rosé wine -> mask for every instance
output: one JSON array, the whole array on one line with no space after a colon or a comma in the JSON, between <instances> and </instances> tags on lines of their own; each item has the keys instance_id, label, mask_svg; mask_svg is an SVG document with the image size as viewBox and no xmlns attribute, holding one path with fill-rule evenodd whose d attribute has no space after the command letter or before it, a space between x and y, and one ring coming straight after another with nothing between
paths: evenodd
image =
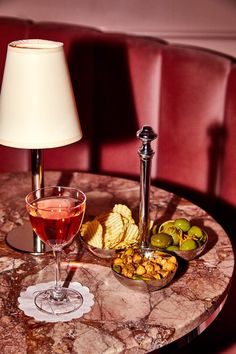
<instances>
[{"instance_id":1,"label":"ros\u00e9 wine","mask_svg":"<svg viewBox=\"0 0 236 354\"><path fill-rule=\"evenodd\" d=\"M41 240L50 246L59 245L63 246L69 243L78 232L80 228L83 219L85 208L85 204L76 205L76 201L72 198L63 196L64 197L51 197L39 199L32 204L33 207L29 211L30 220L34 231L39 236Z\"/></svg>"}]
</instances>

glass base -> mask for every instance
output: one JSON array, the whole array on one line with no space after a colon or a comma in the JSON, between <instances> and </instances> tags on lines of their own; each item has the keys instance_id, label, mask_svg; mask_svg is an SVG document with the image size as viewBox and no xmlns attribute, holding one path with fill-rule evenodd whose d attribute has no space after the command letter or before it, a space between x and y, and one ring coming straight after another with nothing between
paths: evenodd
<instances>
[{"instance_id":1,"label":"glass base","mask_svg":"<svg viewBox=\"0 0 236 354\"><path fill-rule=\"evenodd\" d=\"M61 298L55 299L55 289L51 288L44 291L40 292L35 296L34 301L35 304L38 309L43 312L52 315L58 315L56 316L67 314L73 312L77 310L82 306L83 302L83 297L78 291L71 289L65 288L61 288L63 296Z\"/></svg>"}]
</instances>

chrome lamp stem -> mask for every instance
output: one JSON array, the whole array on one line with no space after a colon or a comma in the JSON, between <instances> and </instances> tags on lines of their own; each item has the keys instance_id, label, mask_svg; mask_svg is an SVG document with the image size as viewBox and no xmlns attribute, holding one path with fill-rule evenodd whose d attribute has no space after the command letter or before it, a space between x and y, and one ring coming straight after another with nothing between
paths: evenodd
<instances>
[{"instance_id":1,"label":"chrome lamp stem","mask_svg":"<svg viewBox=\"0 0 236 354\"><path fill-rule=\"evenodd\" d=\"M141 248L145 248L148 247L149 223L149 198L150 192L151 170L151 165L152 159L154 152L151 146L151 142L158 137L150 126L143 126L137 133L137 137L142 141L142 145L138 151L140 158L140 197L139 220L139 233L141 237Z\"/></svg>"},{"instance_id":2,"label":"chrome lamp stem","mask_svg":"<svg viewBox=\"0 0 236 354\"><path fill-rule=\"evenodd\" d=\"M31 152L31 159L32 179L32 190L35 190L44 187L44 183L43 164L43 154L42 150L38 149L32 149ZM33 252L37 254L44 253L45 251L45 245L36 234L37 233L33 232L33 248L34 248Z\"/></svg>"}]
</instances>

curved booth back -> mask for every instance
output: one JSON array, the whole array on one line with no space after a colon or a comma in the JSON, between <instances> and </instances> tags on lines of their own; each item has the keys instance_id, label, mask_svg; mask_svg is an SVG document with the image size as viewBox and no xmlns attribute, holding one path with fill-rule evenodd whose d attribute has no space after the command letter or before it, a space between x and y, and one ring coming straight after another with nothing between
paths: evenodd
<instances>
[{"instance_id":1,"label":"curved booth back","mask_svg":"<svg viewBox=\"0 0 236 354\"><path fill-rule=\"evenodd\" d=\"M171 187L176 191L192 197L201 195L207 198L204 206L208 207L209 200L219 198L234 207L236 206L235 162L236 158L236 106L235 102L236 74L235 60L221 54L190 46L172 45L162 40L122 34L106 33L89 28L65 24L37 22L8 18L0 18L0 82L3 73L7 44L15 39L37 38L63 41L68 62L84 137L80 142L61 148L44 150L44 165L46 170L73 170L93 172L139 178L139 160L137 152L140 144L136 137L137 130L144 125L151 125L159 137L153 142L154 156L152 166L153 183ZM13 149L0 146L0 171L25 171L30 169L30 151Z\"/></svg>"}]
</instances>

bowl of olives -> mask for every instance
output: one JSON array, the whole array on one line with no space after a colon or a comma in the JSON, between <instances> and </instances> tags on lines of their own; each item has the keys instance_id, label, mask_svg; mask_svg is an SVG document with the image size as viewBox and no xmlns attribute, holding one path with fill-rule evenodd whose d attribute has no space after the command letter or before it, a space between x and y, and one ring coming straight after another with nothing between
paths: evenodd
<instances>
[{"instance_id":1,"label":"bowl of olives","mask_svg":"<svg viewBox=\"0 0 236 354\"><path fill-rule=\"evenodd\" d=\"M161 289L171 282L178 268L178 263L175 256L165 252L148 248L143 249L130 247L130 248L121 251L117 251L112 262L112 270L114 275L121 284L134 290L143 291L155 291Z\"/></svg>"},{"instance_id":2,"label":"bowl of olives","mask_svg":"<svg viewBox=\"0 0 236 354\"><path fill-rule=\"evenodd\" d=\"M174 220L170 220L166 221L160 225L154 225L152 229L152 234L150 240L152 248L155 248L172 253L176 255L185 260L189 261L195 258L201 254L205 247L207 243L208 239L208 235L203 229L198 226L191 223L188 219L184 218L178 218Z\"/></svg>"}]
</instances>

